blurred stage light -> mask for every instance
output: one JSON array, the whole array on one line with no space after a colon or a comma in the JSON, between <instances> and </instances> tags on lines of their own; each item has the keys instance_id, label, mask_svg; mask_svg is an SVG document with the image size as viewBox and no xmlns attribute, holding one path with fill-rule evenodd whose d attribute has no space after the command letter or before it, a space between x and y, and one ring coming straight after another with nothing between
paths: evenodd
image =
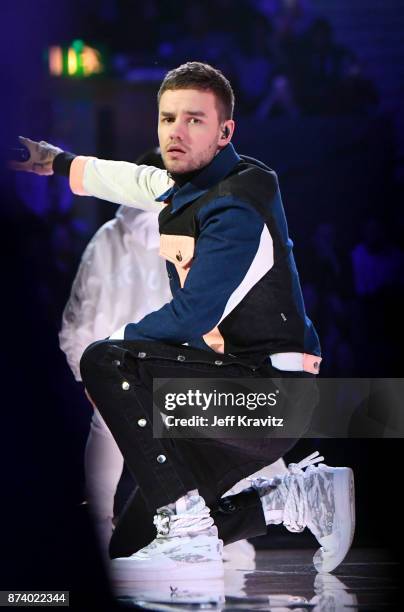
<instances>
[{"instance_id":1,"label":"blurred stage light","mask_svg":"<svg viewBox=\"0 0 404 612\"><path fill-rule=\"evenodd\" d=\"M63 72L63 53L61 47L53 46L49 48L48 58L49 56L49 71L52 76L61 76Z\"/></svg>"},{"instance_id":2,"label":"blurred stage light","mask_svg":"<svg viewBox=\"0 0 404 612\"><path fill-rule=\"evenodd\" d=\"M74 40L71 45L67 48L59 46L51 46L48 50L48 63L49 75L57 77L61 77L65 76L79 78L83 78L102 73L105 71L105 63L101 51L86 44L81 40Z\"/></svg>"}]
</instances>

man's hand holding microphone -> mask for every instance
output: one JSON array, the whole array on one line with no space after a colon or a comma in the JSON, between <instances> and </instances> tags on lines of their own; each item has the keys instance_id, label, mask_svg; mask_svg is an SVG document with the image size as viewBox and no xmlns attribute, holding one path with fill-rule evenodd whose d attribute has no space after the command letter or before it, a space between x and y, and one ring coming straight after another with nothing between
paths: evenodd
<instances>
[{"instance_id":1,"label":"man's hand holding microphone","mask_svg":"<svg viewBox=\"0 0 404 612\"><path fill-rule=\"evenodd\" d=\"M39 175L48 176L53 175L53 161L57 155L63 152L63 150L55 146L44 141L37 142L21 136L19 136L19 142L28 150L29 158L25 161L19 161L13 160L9 162L9 167L14 170L21 171L32 172Z\"/></svg>"}]
</instances>

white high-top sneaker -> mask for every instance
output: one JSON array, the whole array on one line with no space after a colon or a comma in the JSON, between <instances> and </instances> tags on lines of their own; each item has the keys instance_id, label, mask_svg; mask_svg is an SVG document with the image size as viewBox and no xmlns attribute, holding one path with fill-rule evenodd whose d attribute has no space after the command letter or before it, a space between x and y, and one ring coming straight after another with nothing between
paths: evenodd
<instances>
[{"instance_id":1,"label":"white high-top sneaker","mask_svg":"<svg viewBox=\"0 0 404 612\"><path fill-rule=\"evenodd\" d=\"M170 506L158 509L154 519L157 530L157 537L148 545L129 557L113 559L111 563L113 580L117 582L125 581L174 580L192 580L221 578L224 572L222 558L223 542L218 537L217 529L203 498L196 491L189 493Z\"/></svg>"},{"instance_id":2,"label":"white high-top sneaker","mask_svg":"<svg viewBox=\"0 0 404 612\"><path fill-rule=\"evenodd\" d=\"M268 480L260 479L252 481L252 485L259 491L267 524L284 524L289 531L300 532L307 526L319 542L320 548L313 557L314 566L318 572L331 572L342 562L352 543L355 525L354 482L352 469L346 467L336 468L321 464L317 466L312 465L325 459L315 452L299 463L288 465L288 474Z\"/></svg>"}]
</instances>

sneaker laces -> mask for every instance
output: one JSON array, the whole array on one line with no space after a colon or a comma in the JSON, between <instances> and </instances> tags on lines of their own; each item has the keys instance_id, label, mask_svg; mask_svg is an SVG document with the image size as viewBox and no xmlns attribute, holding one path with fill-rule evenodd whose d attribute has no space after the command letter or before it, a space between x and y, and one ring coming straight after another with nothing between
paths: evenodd
<instances>
[{"instance_id":1,"label":"sneaker laces","mask_svg":"<svg viewBox=\"0 0 404 612\"><path fill-rule=\"evenodd\" d=\"M304 479L305 473L303 469L325 460L323 456L319 456L319 452L316 451L297 463L292 463L288 465L288 473L281 477L276 477L270 480L261 478L255 479L250 479L254 487L260 489L263 484L270 487L276 487L284 501L283 517L282 522L287 529L292 532L299 532L303 531L307 524L309 517L309 509L304 486Z\"/></svg>"},{"instance_id":2,"label":"sneaker laces","mask_svg":"<svg viewBox=\"0 0 404 612\"><path fill-rule=\"evenodd\" d=\"M214 525L213 517L211 517L209 508L205 505L202 509L195 513L172 514L171 512L163 510L159 511L154 517L153 521L157 531L157 538L169 536L173 537L185 535L191 532L198 533L205 530Z\"/></svg>"}]
</instances>

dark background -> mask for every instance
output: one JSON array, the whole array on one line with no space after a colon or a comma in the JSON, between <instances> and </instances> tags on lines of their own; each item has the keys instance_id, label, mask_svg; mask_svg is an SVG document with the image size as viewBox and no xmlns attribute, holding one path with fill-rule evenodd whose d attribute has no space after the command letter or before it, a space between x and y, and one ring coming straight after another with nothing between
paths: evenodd
<instances>
[{"instance_id":1,"label":"dark background","mask_svg":"<svg viewBox=\"0 0 404 612\"><path fill-rule=\"evenodd\" d=\"M3 165L19 134L51 142L78 153L130 160L157 143L155 94L163 72L188 59L207 60L222 68L234 84L237 98L235 146L239 152L260 158L277 171L308 310L319 331L324 355L324 376L402 377L402 359L399 348L403 306L403 244L404 126L402 115L404 84L403 2L390 0L380 1L316 0L295 3L291 10L279 1L158 2L41 0L35 3L28 1L2 2L0 49L1 89L1 128L2 370L2 489L2 589L70 589L76 598L110 609L107 584L84 507L82 459L91 413L80 386L74 380L56 341L62 312L82 250L94 231L116 211L112 205L70 195L64 179L12 174ZM354 546L387 548L393 558L398 555L402 440L302 440L285 460L295 461L318 449L330 465L349 465L355 469L358 523ZM49 78L45 50L53 43L68 46L77 37L108 51L107 73L89 80ZM257 546L315 546L308 535L290 536L274 528Z\"/></svg>"}]
</instances>

